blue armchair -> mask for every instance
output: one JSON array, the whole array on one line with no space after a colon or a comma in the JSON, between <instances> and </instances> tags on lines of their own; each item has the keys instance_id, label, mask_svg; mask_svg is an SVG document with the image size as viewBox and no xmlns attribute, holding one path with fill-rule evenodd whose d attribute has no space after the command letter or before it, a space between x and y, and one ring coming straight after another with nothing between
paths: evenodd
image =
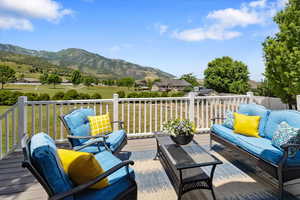
<instances>
[{"instance_id":1,"label":"blue armchair","mask_svg":"<svg viewBox=\"0 0 300 200\"><path fill-rule=\"evenodd\" d=\"M135 175L133 170L128 166L134 164L134 162L129 160L123 162L116 157L111 153L107 151L104 151L94 155L96 159L103 168L105 172L93 180L80 185L75 185L64 171L59 156L58 158L57 149L54 142L51 137L44 133L39 133L30 138L27 135L22 138L22 147L24 156L24 160L22 166L29 170L44 188L48 195L50 200L102 200L100 199L111 200L128 199L137 200L137 186L135 180ZM89 187L105 178L108 178L109 185L101 189L89 189Z\"/></svg>"},{"instance_id":2,"label":"blue armchair","mask_svg":"<svg viewBox=\"0 0 300 200\"><path fill-rule=\"evenodd\" d=\"M78 150L95 154L102 151L107 150L112 151L110 152L116 153L120 151L127 143L127 135L123 127L123 121L113 121L112 123L119 123L119 131L113 131L111 134L92 136L90 134L90 127L88 119L88 116L96 116L93 109L82 108L84 109L77 109L70 112L69 114L63 115L59 117L63 123L65 127L68 132L68 138L74 150Z\"/></svg>"}]
</instances>

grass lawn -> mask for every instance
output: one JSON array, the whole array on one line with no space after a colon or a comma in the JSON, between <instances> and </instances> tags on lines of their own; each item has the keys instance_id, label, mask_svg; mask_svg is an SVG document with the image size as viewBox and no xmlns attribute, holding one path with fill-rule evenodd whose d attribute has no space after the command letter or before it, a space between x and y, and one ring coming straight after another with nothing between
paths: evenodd
<instances>
[{"instance_id":1,"label":"grass lawn","mask_svg":"<svg viewBox=\"0 0 300 200\"><path fill-rule=\"evenodd\" d=\"M39 94L42 93L48 93L51 97L57 92L65 92L71 89L74 89L78 91L76 92L82 93L86 93L91 95L94 93L100 93L103 99L107 99L112 98L113 94L119 91L124 91L126 94L134 91L133 89L125 87L111 86L97 86L87 87L82 85L76 86L61 85L57 85L56 88L53 88L53 85L23 85L7 84L4 89L7 90L25 92L23 93L30 92Z\"/></svg>"}]
</instances>

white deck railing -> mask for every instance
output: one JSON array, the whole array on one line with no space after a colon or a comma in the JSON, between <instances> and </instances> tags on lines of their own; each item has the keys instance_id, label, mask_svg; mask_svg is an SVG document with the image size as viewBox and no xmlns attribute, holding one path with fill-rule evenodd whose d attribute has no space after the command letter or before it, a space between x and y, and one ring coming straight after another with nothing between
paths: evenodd
<instances>
[{"instance_id":1,"label":"white deck railing","mask_svg":"<svg viewBox=\"0 0 300 200\"><path fill-rule=\"evenodd\" d=\"M33 134L40 132L46 132L57 141L66 141L66 131L58 117L59 115L66 114L74 109L81 108L93 108L97 114L103 114L109 112L112 120L116 121L120 120L124 121L125 128L129 136L149 135L161 130L162 124L166 121L177 118L182 119L191 119L195 124L198 131L208 131L211 125L211 118L218 115L223 115L228 109L236 111L240 103L248 103L252 101L252 94L235 96L215 96L195 97L193 94L188 97L149 98L118 98L118 94L114 94L112 99L86 100L72 100L50 101L27 101L27 97L19 97L17 104L13 106L0 117L0 152L1 158L17 147L20 142L20 138L24 133ZM18 112L18 118L15 117ZM115 126L115 130L119 127Z\"/></svg>"}]
</instances>

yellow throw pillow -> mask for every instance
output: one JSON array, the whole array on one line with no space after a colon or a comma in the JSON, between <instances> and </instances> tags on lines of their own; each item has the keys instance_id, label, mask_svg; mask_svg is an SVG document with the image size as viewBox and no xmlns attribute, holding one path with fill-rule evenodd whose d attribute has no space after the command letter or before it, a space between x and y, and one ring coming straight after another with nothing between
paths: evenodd
<instances>
[{"instance_id":1,"label":"yellow throw pillow","mask_svg":"<svg viewBox=\"0 0 300 200\"><path fill-rule=\"evenodd\" d=\"M259 134L258 127L259 129L260 118L262 117L258 116L250 116L242 114L236 113L235 111L234 116L234 132L240 134L253 137L260 137Z\"/></svg>"},{"instance_id":2,"label":"yellow throw pillow","mask_svg":"<svg viewBox=\"0 0 300 200\"><path fill-rule=\"evenodd\" d=\"M64 170L68 175L73 182L79 185L82 184L86 183L89 181L94 179L103 173L104 173L104 171L98 162L95 158L93 154L85 152L79 152L71 150L59 149L57 151L62 164ZM90 187L92 189L100 189L105 187L109 185L107 177L101 181Z\"/></svg>"},{"instance_id":3,"label":"yellow throw pillow","mask_svg":"<svg viewBox=\"0 0 300 200\"><path fill-rule=\"evenodd\" d=\"M98 116L89 116L88 118L90 125L91 134L92 136L100 134L107 134L112 132L112 129L109 114L108 112L107 114Z\"/></svg>"}]
</instances>

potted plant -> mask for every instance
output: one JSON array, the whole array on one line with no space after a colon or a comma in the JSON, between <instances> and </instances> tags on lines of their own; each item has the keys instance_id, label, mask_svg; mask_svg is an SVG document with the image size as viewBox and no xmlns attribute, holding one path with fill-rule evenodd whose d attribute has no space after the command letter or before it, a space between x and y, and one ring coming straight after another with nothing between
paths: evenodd
<instances>
[{"instance_id":1,"label":"potted plant","mask_svg":"<svg viewBox=\"0 0 300 200\"><path fill-rule=\"evenodd\" d=\"M171 120L163 124L162 131L171 136L169 137L177 144L181 145L185 145L192 141L195 131L195 127L194 123L189 120L184 120L174 119L176 120Z\"/></svg>"}]
</instances>

